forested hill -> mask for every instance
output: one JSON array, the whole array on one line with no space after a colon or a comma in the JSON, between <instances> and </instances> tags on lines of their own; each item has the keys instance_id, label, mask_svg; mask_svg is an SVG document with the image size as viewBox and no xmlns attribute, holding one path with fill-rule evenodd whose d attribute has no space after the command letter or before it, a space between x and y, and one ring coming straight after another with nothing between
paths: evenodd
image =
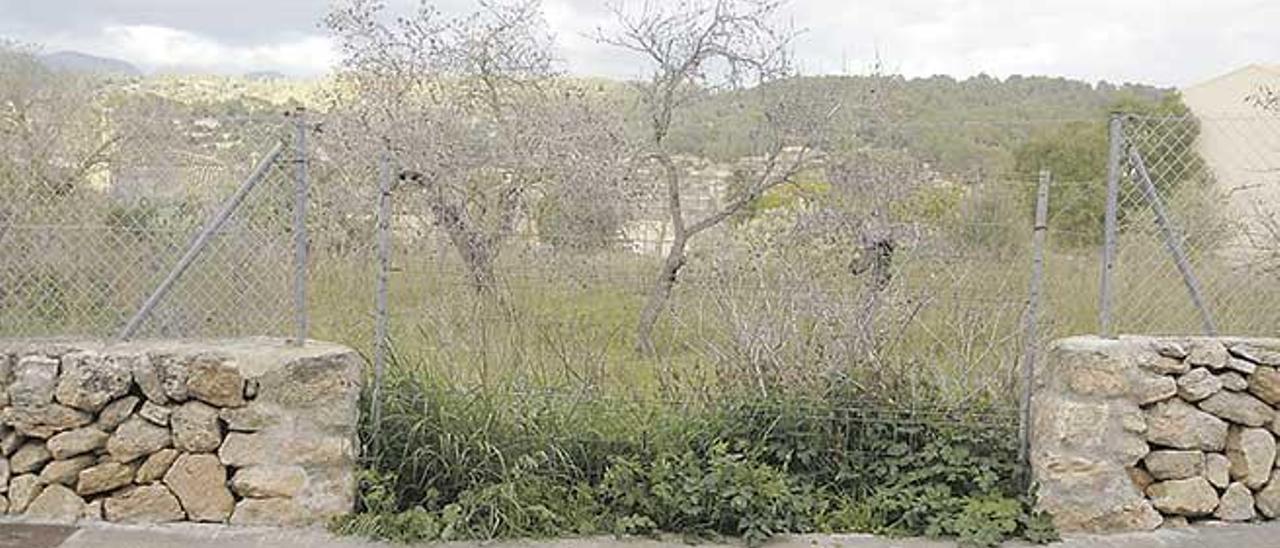
<instances>
[{"instance_id":1,"label":"forested hill","mask_svg":"<svg viewBox=\"0 0 1280 548\"><path fill-rule=\"evenodd\" d=\"M1069 122L1092 121L1087 131L1104 138L1106 112L1118 106L1129 109L1180 108L1175 91L1143 85L1090 84L1081 81L1045 76L996 78L981 76L960 80L945 76L909 79L897 76L821 76L797 78L772 84L789 99L830 102L835 98L842 105L837 124L846 145L904 149L948 178L972 182L1005 175L1016 169L1015 156L1033 138L1059 134ZM167 98L208 114L274 110L283 104L297 101L314 108L325 109L324 92L334 84L330 79L307 81L221 77L162 76L141 79L129 86L133 91ZM707 96L678 117L670 143L678 152L726 161L750 155L760 110L754 106L762 90L751 90ZM578 80L602 95L622 99L621 104L636 106L633 87L621 82L596 79ZM645 115L637 110L626 117L635 124L631 129L639 133Z\"/></svg>"},{"instance_id":2,"label":"forested hill","mask_svg":"<svg viewBox=\"0 0 1280 548\"><path fill-rule=\"evenodd\" d=\"M1176 100L1176 91L1143 85L1092 84L1063 78L1014 76L1003 79L981 76L960 80L945 76L918 78L855 76L802 77L781 84L787 93L801 97L838 98L843 106L840 122L859 143L907 149L946 175L971 180L1007 173L1014 169L1014 153L1032 137L1058 131L1071 121L1097 121L1100 132L1108 111L1121 105L1150 108ZM698 106L696 113L678 132L680 149L691 154L725 159L750 154L748 128L751 124L750 92L712 97Z\"/></svg>"}]
</instances>

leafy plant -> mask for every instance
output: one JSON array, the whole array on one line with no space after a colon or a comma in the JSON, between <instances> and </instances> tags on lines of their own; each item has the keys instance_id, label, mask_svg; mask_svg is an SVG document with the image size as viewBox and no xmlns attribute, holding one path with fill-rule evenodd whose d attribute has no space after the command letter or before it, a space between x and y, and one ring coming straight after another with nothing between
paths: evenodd
<instances>
[{"instance_id":1,"label":"leafy plant","mask_svg":"<svg viewBox=\"0 0 1280 548\"><path fill-rule=\"evenodd\" d=\"M642 518L662 529L701 536L716 534L740 537L752 544L760 543L780 532L811 529L808 521L813 509L803 490L787 475L765 464L753 462L744 454L732 452L725 443L716 443L704 456L691 451L680 454L659 454L652 460L643 462L622 458L615 459L601 485L601 495L613 511L628 518L631 524Z\"/></svg>"},{"instance_id":2,"label":"leafy plant","mask_svg":"<svg viewBox=\"0 0 1280 548\"><path fill-rule=\"evenodd\" d=\"M442 532L442 521L438 515L419 506L400 512L394 490L396 479L394 475L383 474L372 470L363 470L359 476L361 512L337 517L330 528L339 534L358 535L385 539L393 542L408 543L439 539Z\"/></svg>"},{"instance_id":3,"label":"leafy plant","mask_svg":"<svg viewBox=\"0 0 1280 548\"><path fill-rule=\"evenodd\" d=\"M781 396L769 399L730 391L704 402L629 401L551 392L532 395L495 388L467 391L449 387L427 374L408 374L404 363L396 362L384 390L383 422L377 448L361 478L361 512L333 523L334 531L402 542L600 534L649 535L667 531L695 540L729 535L755 545L782 533L863 531L886 534L949 536L971 545L991 545L1015 536L1042 543L1056 538L1047 517L1031 511L1033 501L1014 478L1022 477L1009 429L982 416L959 415L942 420L856 422L850 408L873 403L836 390L822 399ZM366 438L376 432L368 422L361 428Z\"/></svg>"}]
</instances>

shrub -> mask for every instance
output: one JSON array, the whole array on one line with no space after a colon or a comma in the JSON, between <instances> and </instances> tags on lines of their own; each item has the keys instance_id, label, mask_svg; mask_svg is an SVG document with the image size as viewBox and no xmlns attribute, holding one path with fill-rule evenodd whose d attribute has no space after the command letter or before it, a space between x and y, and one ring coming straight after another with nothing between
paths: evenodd
<instances>
[{"instance_id":1,"label":"shrub","mask_svg":"<svg viewBox=\"0 0 1280 548\"><path fill-rule=\"evenodd\" d=\"M706 455L688 451L679 454L663 453L650 460L640 460L621 457L615 458L604 478L599 492L612 514L625 517L624 527L614 527L623 533L636 522L648 527L700 536L717 534L741 537L749 543L759 543L780 532L811 530L812 505L807 492L792 478L769 465L753 461L743 454L730 451L727 444L717 442Z\"/></svg>"},{"instance_id":2,"label":"shrub","mask_svg":"<svg viewBox=\"0 0 1280 548\"><path fill-rule=\"evenodd\" d=\"M855 414L859 399L836 392L817 399L783 395L768 399L725 391L714 398L675 402L561 392L523 392L495 387L468 391L452 388L426 374L409 375L397 367L384 386L384 417L379 432L395 432L377 439L361 483L361 512L335 521L334 530L401 542L600 534L643 535L666 532L697 539L730 535L755 545L781 533L858 531L898 535L954 536L969 544L990 545L1014 536L1042 542L1054 538L1045 518L1030 513L1031 501L1015 478L1021 477L1009 421L992 421L988 415ZM362 428L367 445L375 430L367 422Z\"/></svg>"}]
</instances>

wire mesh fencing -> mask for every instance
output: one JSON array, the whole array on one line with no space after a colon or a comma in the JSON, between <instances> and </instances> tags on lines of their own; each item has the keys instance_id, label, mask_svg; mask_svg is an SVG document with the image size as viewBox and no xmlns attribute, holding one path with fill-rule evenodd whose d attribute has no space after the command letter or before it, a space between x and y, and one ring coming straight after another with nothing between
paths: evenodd
<instances>
[{"instance_id":1,"label":"wire mesh fencing","mask_svg":"<svg viewBox=\"0 0 1280 548\"><path fill-rule=\"evenodd\" d=\"M1272 229L1277 192L1280 187L1280 119L1267 117L1198 119L1192 116L1156 116L1118 115L1113 123L1119 127L1111 145L1117 163L1114 258L1111 305L1112 325L1103 330L1113 333L1273 335L1280 319L1280 287L1274 281L1276 234Z\"/></svg>"},{"instance_id":2,"label":"wire mesh fencing","mask_svg":"<svg viewBox=\"0 0 1280 548\"><path fill-rule=\"evenodd\" d=\"M492 387L615 390L619 387L681 399L732 389L769 397L843 390L886 395L868 406L910 404L937 411L994 403L1011 415L1017 406L1018 367L1026 355L1025 323L1032 263L1033 217L1037 177L1011 174L979 183L934 180L908 192L917 194L903 211L849 213L818 205L820 196L797 197L785 207L740 215L694 243L657 333L659 353L647 357L635 345L637 318L653 288L659 266L671 244L657 208L642 208L608 237L568 243L547 235L546 227L529 218L491 250L494 288L480 288L460 243L432 219L428 194L399 178L400 168L391 161L390 205L385 232L388 240L387 305L389 355L458 388ZM349 201L361 203L364 213L341 216L348 228L315 230L312 319L319 331L346 332L365 342L376 329L377 229L378 165L345 169L344 174L363 181ZM731 174L734 167L690 161L690 173ZM712 179L699 199L713 209L723 197ZM1065 245L1053 263L1081 263L1077 250ZM1044 328L1039 340L1057 332ZM376 355L376 344L361 347Z\"/></svg>"},{"instance_id":3,"label":"wire mesh fencing","mask_svg":"<svg viewBox=\"0 0 1280 548\"><path fill-rule=\"evenodd\" d=\"M1106 175L1100 164L1096 176L1049 177L1048 207L1042 224L1034 219L1038 176L1006 169L957 178L925 167L913 172L882 158L870 158L844 189L798 182L768 197L766 206L733 217L692 244L656 336L660 351L651 357L636 353L636 323L674 238L660 202L636 200L605 238L558 239L532 212L492 249L494 287L481 291L459 240L440 227L425 192L394 177L400 170L391 159L387 306L389 353L415 370L463 391L485 386L497 391L549 387L606 397L610 390L662 394L679 401L730 391L753 394L762 401L786 395L860 393L864 408L945 413L979 407L1003 416L1015 416L1027 369L1054 337L1101 332ZM1196 333L1204 329L1182 271L1199 274L1201 297L1223 333L1268 334L1276 308L1265 301L1275 290L1258 236L1267 236L1264 216L1251 228L1228 208L1223 184L1266 185L1269 171L1253 163L1248 178L1224 176L1216 166L1240 164L1209 156L1201 129L1210 125L1184 117L1127 117L1118 159L1117 244L1111 283L1116 333ZM722 205L738 165L701 159L683 158L695 218ZM1031 306L1037 227L1043 227L1039 300ZM1003 124L1027 136L1075 120ZM378 263L373 246L362 250L361 269ZM1094 120L1089 130L1106 143L1107 124ZM1173 248L1182 248L1188 267L1180 270ZM369 167L363 177L374 181L379 170ZM1144 190L1143 171L1155 191ZM1250 253L1233 255L1246 242ZM379 195L366 190L367 205Z\"/></svg>"},{"instance_id":4,"label":"wire mesh fencing","mask_svg":"<svg viewBox=\"0 0 1280 548\"><path fill-rule=\"evenodd\" d=\"M316 337L342 341L362 349L385 376L420 375L463 392L484 388L494 394L541 390L599 398L641 393L684 402L736 391L764 400L801 395L843 399L856 392L864 409L946 415L961 409L983 409L993 417L1016 418L1024 368L1053 337L1097 331L1103 178L1073 180L1050 177L1049 203L1044 221L1040 305L1033 310L1029 295L1034 269L1038 174L1006 170L959 177L893 157L868 156L836 186L803 181L782 187L762 201L770 205L735 215L693 242L655 336L658 352L648 355L636 349L637 319L650 296L673 237L661 199L641 192L619 211L582 207L567 236L550 212L561 206L545 194L529 193L512 228L487 241L484 266L469 260L472 242L443 226L430 189L399 164L393 151L361 150L331 124L312 140L312 204L311 321ZM742 161L681 158L694 219L724 205ZM1027 136L1066 122L1003 124ZM477 285L477 267L490 269L488 286ZM819 165L823 178L848 166ZM595 196L569 194L554 200L597 200ZM377 283L385 275L384 298Z\"/></svg>"},{"instance_id":5,"label":"wire mesh fencing","mask_svg":"<svg viewBox=\"0 0 1280 548\"><path fill-rule=\"evenodd\" d=\"M1278 135L1257 121L1125 116L1114 144L1116 195L1113 268L1110 279L1100 276L1108 182L1100 165L1088 175L1050 173L1044 222L1035 217L1040 175L1025 168L1039 163L987 151L972 165L958 165L945 147L929 160L874 146L818 160L811 169L691 240L653 336L656 353L637 349L637 325L675 240L656 167L639 162L622 170L631 188L619 195L534 186L516 194L491 192L484 184L503 181L500 170L465 181L436 181L322 113L304 124L306 164L299 164L297 119L286 117L207 117L150 112L118 114L94 146L42 152L5 142L0 239L0 331L6 335L117 335L171 277L174 282L139 326L137 336L291 335L297 331L297 195L300 176L310 183L306 221L306 320L313 336L354 345L391 375L424 375L460 391L586 393L602 399L630 393L689 403L730 391L759 398L860 396L863 408L943 417L962 409L984 409L999 417L1015 417L1025 369L1052 337L1100 331L1099 318L1109 311L1114 332L1191 333L1203 330L1206 316L1224 334L1269 334L1277 321L1275 227L1267 207L1276 161L1267 144ZM678 156L689 220L712 216L733 199L735 178L758 167L758 158L716 159ZM1049 120L904 128L904 134L969 135L977 142L1026 139L1071 123L1087 123L1087 135L1106 141L1107 125L1099 120ZM443 207L437 184L464 190L459 208ZM209 238L178 277L173 274L204 231ZM472 214L475 224L462 231L449 215ZM1039 300L1030 298L1040 254ZM238 208L225 206L243 191Z\"/></svg>"},{"instance_id":6,"label":"wire mesh fencing","mask_svg":"<svg viewBox=\"0 0 1280 548\"><path fill-rule=\"evenodd\" d=\"M133 337L182 337L289 333L293 177L289 172L291 152L263 161L273 147L285 147L292 125L280 118L197 117L164 112L120 113L91 136L66 136L95 144L91 150L77 150L59 140L43 148L11 141L4 146L0 180L6 200L0 206L0 333L12 336L78 335L108 338L120 335L132 322ZM199 236L240 190L247 190L238 208L228 209L225 221L209 233L202 249L145 316L138 314L189 252ZM261 171L256 186L243 188L254 171Z\"/></svg>"}]
</instances>

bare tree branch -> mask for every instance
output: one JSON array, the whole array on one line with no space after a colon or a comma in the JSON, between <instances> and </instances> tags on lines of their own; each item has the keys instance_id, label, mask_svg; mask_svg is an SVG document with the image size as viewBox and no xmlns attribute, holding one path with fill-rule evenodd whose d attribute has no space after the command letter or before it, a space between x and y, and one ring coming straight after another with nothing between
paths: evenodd
<instances>
[{"instance_id":1,"label":"bare tree branch","mask_svg":"<svg viewBox=\"0 0 1280 548\"><path fill-rule=\"evenodd\" d=\"M617 28L597 31L597 41L637 54L650 64L650 76L640 89L648 125L650 158L657 162L664 174L666 215L672 230L672 240L638 322L636 346L644 353L654 352L653 331L685 264L690 239L726 221L773 188L790 181L807 167L814 140L796 128L815 132L825 120L811 116L801 124L791 118L800 111L792 108L785 96L778 102L764 101L765 118L759 140L765 151L765 167L751 179L726 206L698 220L690 220L684 208L682 175L666 143L675 122L697 98L748 88L767 97L770 84L793 76L790 47L797 31L777 23L776 17L783 3L775 0L685 0L673 6L646 2L636 6L618 2L608 4Z\"/></svg>"},{"instance_id":2,"label":"bare tree branch","mask_svg":"<svg viewBox=\"0 0 1280 548\"><path fill-rule=\"evenodd\" d=\"M572 81L560 77L552 50L552 41L537 1L483 2L476 13L449 19L425 4L414 16L389 18L373 0L349 0L333 10L326 22L341 44L344 57L341 75L351 94L335 97L335 113L370 138L353 146L391 149L409 188L419 188L434 224L446 234L469 271L473 285L481 292L491 292L496 279L495 262L504 243L518 230L531 229L534 199L573 199L576 193L560 190L570 185L616 186L626 152L614 113L599 107Z\"/></svg>"}]
</instances>

